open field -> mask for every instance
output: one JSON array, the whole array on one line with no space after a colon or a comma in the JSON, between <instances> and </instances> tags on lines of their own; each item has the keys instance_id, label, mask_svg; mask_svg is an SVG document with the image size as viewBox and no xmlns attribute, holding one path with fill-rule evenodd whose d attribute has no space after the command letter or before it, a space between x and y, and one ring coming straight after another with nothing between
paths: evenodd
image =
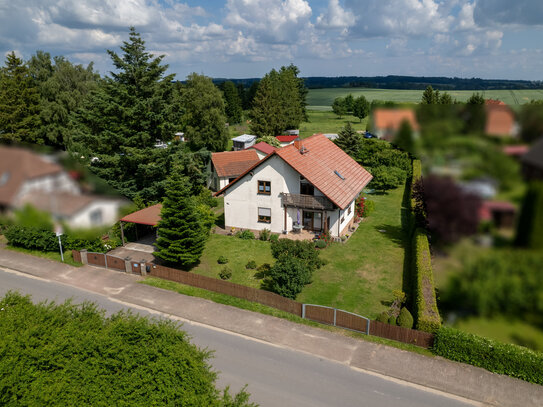
<instances>
[{"instance_id":1,"label":"open field","mask_svg":"<svg viewBox=\"0 0 543 407\"><path fill-rule=\"evenodd\" d=\"M302 122L300 125L300 137L305 138L317 133L338 133L349 121L356 131L365 131L368 119L368 116L362 120L350 115L345 115L340 119L332 111L314 111L310 110L308 113L309 122Z\"/></svg>"},{"instance_id":2,"label":"open field","mask_svg":"<svg viewBox=\"0 0 543 407\"><path fill-rule=\"evenodd\" d=\"M363 95L369 100L387 100L402 103L416 103L420 102L422 96L423 90L403 90L381 89L357 88L326 88L322 89L310 89L307 96L308 109L313 110L331 110L331 104L336 97L343 97L351 93L355 97ZM536 90L495 90L479 91L486 98L499 99L510 105L517 105L526 103L533 99L543 99L543 88ZM447 91L452 97L460 101L464 102L476 91L466 90L460 91Z\"/></svg>"}]
</instances>

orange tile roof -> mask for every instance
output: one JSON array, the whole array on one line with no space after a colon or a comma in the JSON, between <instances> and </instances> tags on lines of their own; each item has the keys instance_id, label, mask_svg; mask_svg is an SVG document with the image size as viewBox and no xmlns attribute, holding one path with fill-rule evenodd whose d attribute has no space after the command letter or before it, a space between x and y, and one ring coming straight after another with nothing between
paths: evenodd
<instances>
[{"instance_id":1,"label":"orange tile roof","mask_svg":"<svg viewBox=\"0 0 543 407\"><path fill-rule=\"evenodd\" d=\"M257 150L265 154L269 154L273 152L276 148L265 142L259 142L250 147L249 147L245 150L253 149Z\"/></svg>"},{"instance_id":2,"label":"orange tile roof","mask_svg":"<svg viewBox=\"0 0 543 407\"><path fill-rule=\"evenodd\" d=\"M310 137L285 147L278 149L258 163L249 168L235 180L219 191L214 195L220 195L246 174L272 157L277 155L303 176L337 206L343 210L353 200L372 179L372 175L361 166L347 154L322 134L316 134ZM303 146L304 153L299 152Z\"/></svg>"},{"instance_id":3,"label":"orange tile roof","mask_svg":"<svg viewBox=\"0 0 543 407\"><path fill-rule=\"evenodd\" d=\"M162 208L162 204L157 204L132 213L120 219L120 221L139 224L143 224L147 225L156 226L161 219L160 213Z\"/></svg>"},{"instance_id":4,"label":"orange tile roof","mask_svg":"<svg viewBox=\"0 0 543 407\"><path fill-rule=\"evenodd\" d=\"M291 142L295 140L300 136L297 135L280 135L276 136L276 138L279 142L283 143L287 142Z\"/></svg>"},{"instance_id":5,"label":"orange tile roof","mask_svg":"<svg viewBox=\"0 0 543 407\"><path fill-rule=\"evenodd\" d=\"M13 204L13 200L16 196L20 188L25 181L30 179L42 177L59 173L64 170L58 165L47 161L37 154L21 148L6 147L0 146L0 204L11 206Z\"/></svg>"},{"instance_id":6,"label":"orange tile roof","mask_svg":"<svg viewBox=\"0 0 543 407\"><path fill-rule=\"evenodd\" d=\"M515 121L514 115L510 108L506 105L500 105L492 104L485 106L486 114L486 118L485 133L491 135L512 135Z\"/></svg>"},{"instance_id":7,"label":"orange tile roof","mask_svg":"<svg viewBox=\"0 0 543 407\"><path fill-rule=\"evenodd\" d=\"M414 110L410 109L390 109L380 108L374 110L373 115L373 124L375 128L382 129L387 129L398 130L404 120L407 120L411 126L413 130L419 130L419 126L415 116Z\"/></svg>"},{"instance_id":8,"label":"orange tile roof","mask_svg":"<svg viewBox=\"0 0 543 407\"><path fill-rule=\"evenodd\" d=\"M212 153L212 159L213 165L219 177L236 177L242 173L248 168L260 160L255 150L241 150L239 151L231 151L215 153Z\"/></svg>"}]
</instances>

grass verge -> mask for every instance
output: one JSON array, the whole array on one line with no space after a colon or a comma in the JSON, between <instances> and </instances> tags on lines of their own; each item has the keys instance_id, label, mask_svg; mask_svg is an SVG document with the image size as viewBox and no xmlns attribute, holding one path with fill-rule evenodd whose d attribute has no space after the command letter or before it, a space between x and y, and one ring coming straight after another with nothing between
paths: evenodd
<instances>
[{"instance_id":1,"label":"grass verge","mask_svg":"<svg viewBox=\"0 0 543 407\"><path fill-rule=\"evenodd\" d=\"M5 249L22 253L32 255L38 257L44 258L60 262L62 262L60 252L44 252L37 250L31 250L19 247L11 246L5 246ZM71 250L64 252L64 263L73 266L78 267L82 266L82 264L74 261Z\"/></svg>"},{"instance_id":2,"label":"grass verge","mask_svg":"<svg viewBox=\"0 0 543 407\"><path fill-rule=\"evenodd\" d=\"M431 351L412 345L373 336L369 336L359 333L317 323L280 310L257 303L202 289L166 280L153 277L148 277L144 280L140 281L140 283L163 289L173 291L184 295L202 298L221 304L227 305L275 317L282 318L297 323L309 326L316 327L329 331L341 334L345 336L393 347L404 350L409 351L428 356L432 356Z\"/></svg>"}]
</instances>

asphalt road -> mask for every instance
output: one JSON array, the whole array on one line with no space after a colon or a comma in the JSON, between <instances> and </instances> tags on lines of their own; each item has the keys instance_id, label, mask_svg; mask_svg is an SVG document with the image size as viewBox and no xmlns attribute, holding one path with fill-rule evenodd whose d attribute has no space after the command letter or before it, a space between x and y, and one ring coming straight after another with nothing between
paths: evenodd
<instances>
[{"instance_id":1,"label":"asphalt road","mask_svg":"<svg viewBox=\"0 0 543 407\"><path fill-rule=\"evenodd\" d=\"M384 407L393 406L432 406L446 407L475 405L464 400L418 386L351 368L351 367L319 358L311 355L279 347L218 329L185 321L182 328L192 336L194 343L201 347L215 350L212 366L220 372L218 384L222 387L229 385L232 390L237 391L246 384L252 400L263 406L380 406ZM109 314L128 308L143 315L157 314L140 308L136 308L110 300L105 296L95 294L58 283L46 281L17 273L9 272L0 269L0 296L9 290L16 290L31 295L34 301L53 300L61 302L71 297L75 302L91 301L96 303Z\"/></svg>"}]
</instances>

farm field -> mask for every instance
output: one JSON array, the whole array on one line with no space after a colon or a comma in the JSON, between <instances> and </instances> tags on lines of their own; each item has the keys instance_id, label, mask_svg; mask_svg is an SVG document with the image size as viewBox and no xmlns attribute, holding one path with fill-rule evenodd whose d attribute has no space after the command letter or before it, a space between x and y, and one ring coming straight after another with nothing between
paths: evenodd
<instances>
[{"instance_id":1,"label":"farm field","mask_svg":"<svg viewBox=\"0 0 543 407\"><path fill-rule=\"evenodd\" d=\"M340 119L332 111L320 111L308 110L308 122L302 122L300 125L300 137L305 138L317 133L337 133L349 122L356 131L365 131L367 126L368 116L361 121L356 117L349 115L345 115Z\"/></svg>"},{"instance_id":2,"label":"farm field","mask_svg":"<svg viewBox=\"0 0 543 407\"><path fill-rule=\"evenodd\" d=\"M363 94L370 102L371 100L394 101L400 103L418 103L422 96L423 90L405 90L383 89L357 88L326 88L322 89L310 89L307 96L308 109L313 110L331 110L331 104L336 97L343 97L351 93L355 98ZM486 98L499 99L510 105L518 105L526 103L533 99L543 99L543 89L537 90L495 90L479 91ZM464 102L476 91L466 90L460 91L447 91L451 96L459 101Z\"/></svg>"}]
</instances>

